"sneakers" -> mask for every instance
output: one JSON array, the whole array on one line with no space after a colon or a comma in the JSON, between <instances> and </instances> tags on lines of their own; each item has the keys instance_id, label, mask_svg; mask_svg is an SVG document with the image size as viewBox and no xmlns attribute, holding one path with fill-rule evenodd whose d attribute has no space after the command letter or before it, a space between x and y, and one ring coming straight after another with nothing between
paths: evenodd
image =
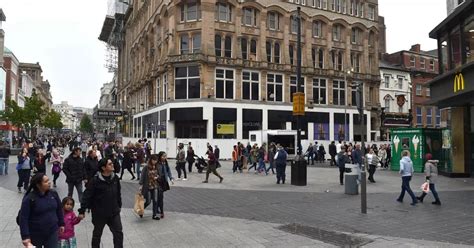
<instances>
[{"instance_id":1,"label":"sneakers","mask_svg":"<svg viewBox=\"0 0 474 248\"><path fill-rule=\"evenodd\" d=\"M160 220L160 217L156 216L152 216L152 219L155 220Z\"/></svg>"},{"instance_id":2,"label":"sneakers","mask_svg":"<svg viewBox=\"0 0 474 248\"><path fill-rule=\"evenodd\" d=\"M185 181L189 180L186 178L181 179L184 181Z\"/></svg>"},{"instance_id":3,"label":"sneakers","mask_svg":"<svg viewBox=\"0 0 474 248\"><path fill-rule=\"evenodd\" d=\"M396 199L397 202L403 203L403 200L399 199Z\"/></svg>"},{"instance_id":4,"label":"sneakers","mask_svg":"<svg viewBox=\"0 0 474 248\"><path fill-rule=\"evenodd\" d=\"M208 183L208 181L206 180L201 183Z\"/></svg>"},{"instance_id":5,"label":"sneakers","mask_svg":"<svg viewBox=\"0 0 474 248\"><path fill-rule=\"evenodd\" d=\"M441 205L441 202L439 201L435 201L431 203L434 205Z\"/></svg>"}]
</instances>

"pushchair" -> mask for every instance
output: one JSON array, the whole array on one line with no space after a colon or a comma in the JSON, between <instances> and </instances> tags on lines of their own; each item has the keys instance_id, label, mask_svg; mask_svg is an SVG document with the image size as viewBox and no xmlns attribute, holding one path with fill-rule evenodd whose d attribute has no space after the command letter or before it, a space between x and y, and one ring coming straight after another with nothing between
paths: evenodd
<instances>
[{"instance_id":1,"label":"pushchair","mask_svg":"<svg viewBox=\"0 0 474 248\"><path fill-rule=\"evenodd\" d=\"M198 173L203 173L203 171L208 165L206 161L202 156L200 157L196 155L194 155L194 157L196 160L195 165L198 171Z\"/></svg>"}]
</instances>

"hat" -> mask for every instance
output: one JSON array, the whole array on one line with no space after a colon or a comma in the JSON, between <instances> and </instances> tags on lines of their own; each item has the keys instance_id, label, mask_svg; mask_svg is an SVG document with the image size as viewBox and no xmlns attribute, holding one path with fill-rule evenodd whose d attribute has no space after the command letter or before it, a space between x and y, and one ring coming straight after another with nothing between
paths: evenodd
<instances>
[{"instance_id":1,"label":"hat","mask_svg":"<svg viewBox=\"0 0 474 248\"><path fill-rule=\"evenodd\" d=\"M432 154L428 153L425 155L425 159L427 160L431 160L432 158Z\"/></svg>"}]
</instances>

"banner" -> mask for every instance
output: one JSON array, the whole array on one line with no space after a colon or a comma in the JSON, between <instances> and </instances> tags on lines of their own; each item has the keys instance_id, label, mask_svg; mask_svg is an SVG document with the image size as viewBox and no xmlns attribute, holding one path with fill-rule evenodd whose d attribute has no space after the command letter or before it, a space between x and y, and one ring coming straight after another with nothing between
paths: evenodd
<instances>
[{"instance_id":1,"label":"banner","mask_svg":"<svg viewBox=\"0 0 474 248\"><path fill-rule=\"evenodd\" d=\"M217 124L217 134L234 134L235 129L235 125L233 124Z\"/></svg>"}]
</instances>

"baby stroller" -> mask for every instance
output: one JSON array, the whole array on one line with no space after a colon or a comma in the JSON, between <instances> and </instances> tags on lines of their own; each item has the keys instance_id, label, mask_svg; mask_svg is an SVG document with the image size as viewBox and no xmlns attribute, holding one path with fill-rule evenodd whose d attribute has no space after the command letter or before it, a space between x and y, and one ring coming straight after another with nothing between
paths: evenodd
<instances>
[{"instance_id":1,"label":"baby stroller","mask_svg":"<svg viewBox=\"0 0 474 248\"><path fill-rule=\"evenodd\" d=\"M198 171L198 173L203 173L203 171L208 165L206 161L202 156L200 157L196 155L194 157L196 160L195 165Z\"/></svg>"}]
</instances>

